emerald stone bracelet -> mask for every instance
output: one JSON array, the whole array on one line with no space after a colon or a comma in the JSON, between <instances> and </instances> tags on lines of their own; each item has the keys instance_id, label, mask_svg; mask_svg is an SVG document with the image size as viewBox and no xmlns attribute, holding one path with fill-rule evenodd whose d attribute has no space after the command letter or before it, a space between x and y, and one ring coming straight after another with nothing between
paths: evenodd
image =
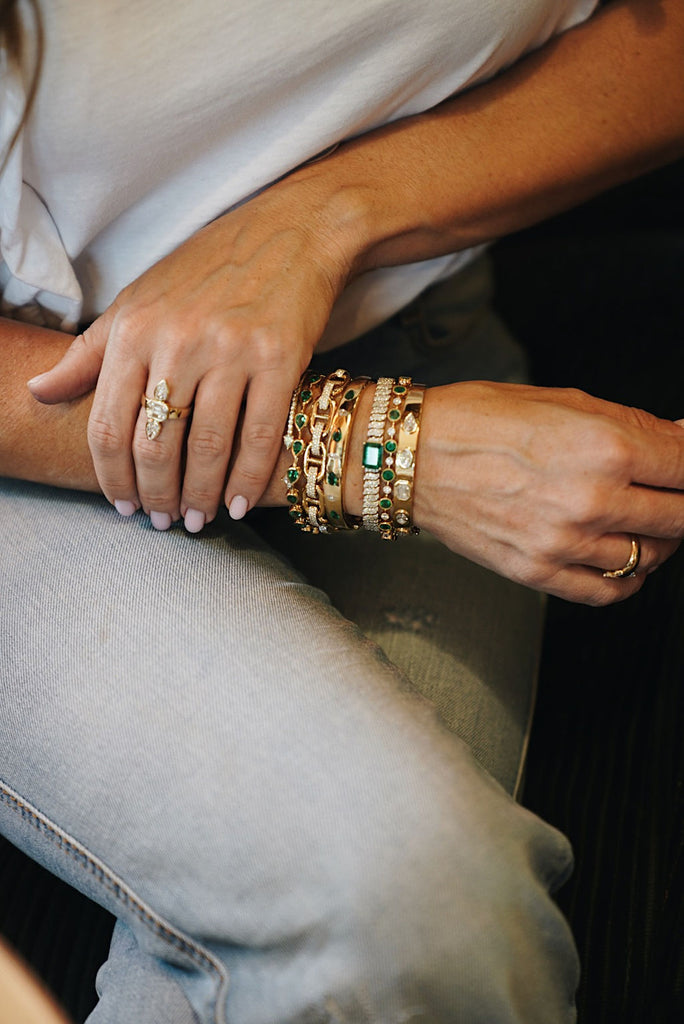
<instances>
[{"instance_id":1,"label":"emerald stone bracelet","mask_svg":"<svg viewBox=\"0 0 684 1024\"><path fill-rule=\"evenodd\" d=\"M363 482L363 495L362 522L365 529L375 532L379 532L379 522L380 473L382 469L383 451L383 438L387 413L393 387L395 383L394 379L385 377L378 380L370 416L366 441L363 448L362 462L364 467Z\"/></svg>"},{"instance_id":2,"label":"emerald stone bracelet","mask_svg":"<svg viewBox=\"0 0 684 1024\"><path fill-rule=\"evenodd\" d=\"M366 376L352 379L347 371L339 369L327 375L305 371L292 397L284 441L286 449L292 452L292 464L286 472L287 498L293 523L305 532L319 533L363 527L388 539L419 532L412 522L412 511L416 456L425 386L413 383L411 377L381 378L377 381L363 452L363 502L361 518L346 513L344 502L345 467L354 418L361 394L371 381Z\"/></svg>"}]
</instances>

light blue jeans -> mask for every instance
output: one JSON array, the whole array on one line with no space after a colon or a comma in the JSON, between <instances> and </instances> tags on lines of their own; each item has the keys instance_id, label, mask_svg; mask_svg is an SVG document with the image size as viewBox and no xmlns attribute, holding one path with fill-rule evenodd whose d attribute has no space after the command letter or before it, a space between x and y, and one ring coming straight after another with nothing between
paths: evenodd
<instances>
[{"instance_id":1,"label":"light blue jeans","mask_svg":"<svg viewBox=\"0 0 684 1024\"><path fill-rule=\"evenodd\" d=\"M256 514L248 525L221 518L198 538L178 528L157 534L141 515L125 521L99 498L4 480L0 486L1 670L0 829L11 841L118 916L110 957L97 976L100 999L89 1024L364 1024L566 1024L573 1021L577 963L573 942L549 892L566 878L572 858L565 838L515 803L534 693L542 614L540 597L465 562L426 536L392 546L369 536L309 537L295 533L281 510ZM485 374L470 357L481 352L491 376L513 377L517 356L497 322L481 308L481 272L477 269L332 358L353 370L411 372L433 380Z\"/></svg>"}]
</instances>

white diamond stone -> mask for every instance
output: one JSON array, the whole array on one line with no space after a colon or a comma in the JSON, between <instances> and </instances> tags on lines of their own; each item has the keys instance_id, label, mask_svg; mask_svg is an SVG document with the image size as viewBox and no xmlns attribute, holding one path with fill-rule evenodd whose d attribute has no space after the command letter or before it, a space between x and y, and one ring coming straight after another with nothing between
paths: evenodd
<instances>
[{"instance_id":1,"label":"white diamond stone","mask_svg":"<svg viewBox=\"0 0 684 1024\"><path fill-rule=\"evenodd\" d=\"M154 398L165 403L169 395L168 383L162 378L154 388Z\"/></svg>"},{"instance_id":2,"label":"white diamond stone","mask_svg":"<svg viewBox=\"0 0 684 1024\"><path fill-rule=\"evenodd\" d=\"M283 441L286 448L288 450L290 449L293 443L294 439L292 435L288 434L283 436Z\"/></svg>"},{"instance_id":3,"label":"white diamond stone","mask_svg":"<svg viewBox=\"0 0 684 1024\"><path fill-rule=\"evenodd\" d=\"M407 433L411 434L415 433L418 428L418 424L414 414L409 412L405 418L403 424L403 428Z\"/></svg>"},{"instance_id":4,"label":"white diamond stone","mask_svg":"<svg viewBox=\"0 0 684 1024\"><path fill-rule=\"evenodd\" d=\"M411 494L411 486L409 481L398 480L395 484L394 492L397 499L401 501L406 501L410 500Z\"/></svg>"},{"instance_id":5,"label":"white diamond stone","mask_svg":"<svg viewBox=\"0 0 684 1024\"><path fill-rule=\"evenodd\" d=\"M168 418L168 407L164 402L148 398L146 401L146 411L148 418L163 422Z\"/></svg>"},{"instance_id":6,"label":"white diamond stone","mask_svg":"<svg viewBox=\"0 0 684 1024\"><path fill-rule=\"evenodd\" d=\"M413 452L409 449L402 449L397 454L396 460L397 462L397 466L404 470L407 470L411 468L413 464Z\"/></svg>"},{"instance_id":7,"label":"white diamond stone","mask_svg":"<svg viewBox=\"0 0 684 1024\"><path fill-rule=\"evenodd\" d=\"M147 421L146 426L146 435L149 440L154 440L159 434L161 430L161 423L157 420L152 419Z\"/></svg>"}]
</instances>

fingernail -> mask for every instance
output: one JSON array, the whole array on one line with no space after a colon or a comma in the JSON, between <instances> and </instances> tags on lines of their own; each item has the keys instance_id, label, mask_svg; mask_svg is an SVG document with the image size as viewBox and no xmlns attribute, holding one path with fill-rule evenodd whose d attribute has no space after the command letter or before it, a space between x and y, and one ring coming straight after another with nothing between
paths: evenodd
<instances>
[{"instance_id":1,"label":"fingernail","mask_svg":"<svg viewBox=\"0 0 684 1024\"><path fill-rule=\"evenodd\" d=\"M127 500L115 500L114 506L118 513L123 516L126 517L132 516L137 510L138 506L133 501Z\"/></svg>"},{"instance_id":2,"label":"fingernail","mask_svg":"<svg viewBox=\"0 0 684 1024\"><path fill-rule=\"evenodd\" d=\"M243 518L248 509L248 502L246 498L240 495L235 495L232 500L229 507L229 515L234 520L239 520Z\"/></svg>"},{"instance_id":3,"label":"fingernail","mask_svg":"<svg viewBox=\"0 0 684 1024\"><path fill-rule=\"evenodd\" d=\"M170 514L163 512L150 511L150 520L154 528L161 531L168 530L172 521Z\"/></svg>"},{"instance_id":4,"label":"fingernail","mask_svg":"<svg viewBox=\"0 0 684 1024\"><path fill-rule=\"evenodd\" d=\"M32 378L28 380L27 385L29 387L38 383L47 375L47 373L43 373Z\"/></svg>"},{"instance_id":5,"label":"fingernail","mask_svg":"<svg viewBox=\"0 0 684 1024\"><path fill-rule=\"evenodd\" d=\"M206 521L206 517L204 513L198 510L192 509L188 509L184 518L185 529L191 533L199 533L203 528Z\"/></svg>"}]
</instances>

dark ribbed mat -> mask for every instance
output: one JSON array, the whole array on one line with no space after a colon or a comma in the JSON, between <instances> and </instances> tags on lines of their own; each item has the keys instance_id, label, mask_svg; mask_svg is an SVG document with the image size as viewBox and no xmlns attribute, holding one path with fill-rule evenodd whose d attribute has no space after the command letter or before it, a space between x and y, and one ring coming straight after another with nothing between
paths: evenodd
<instances>
[{"instance_id":1,"label":"dark ribbed mat","mask_svg":"<svg viewBox=\"0 0 684 1024\"><path fill-rule=\"evenodd\" d=\"M559 903L571 920L581 955L583 974L578 1003L581 1024L666 1024L684 1021L684 746L680 735L684 716L684 552L679 552L672 564L650 579L641 595L626 604L602 610L577 608L554 601L550 610L538 708L528 762L525 803L570 835L577 855L574 877L559 895Z\"/></svg>"}]
</instances>

